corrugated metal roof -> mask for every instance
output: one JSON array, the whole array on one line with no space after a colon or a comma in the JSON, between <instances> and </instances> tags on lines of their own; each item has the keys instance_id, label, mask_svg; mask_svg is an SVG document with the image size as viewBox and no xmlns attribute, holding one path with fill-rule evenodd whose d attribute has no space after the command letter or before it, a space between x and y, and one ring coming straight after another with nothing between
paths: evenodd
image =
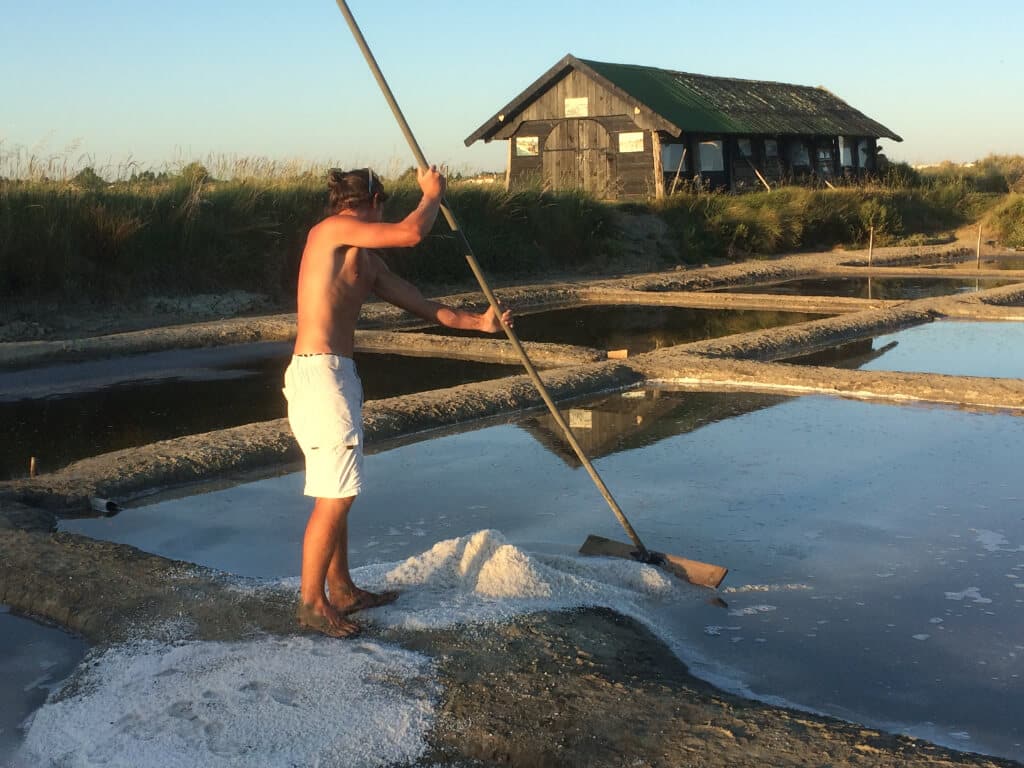
<instances>
[{"instance_id":1,"label":"corrugated metal roof","mask_svg":"<svg viewBox=\"0 0 1024 768\"><path fill-rule=\"evenodd\" d=\"M489 140L506 124L570 69L578 69L637 102L656 116L663 129L675 128L688 133L781 134L882 137L902 141L900 136L862 113L823 88L774 82L708 76L635 65L617 64L578 59L569 53L465 140L467 146L480 139Z\"/></svg>"},{"instance_id":2,"label":"corrugated metal roof","mask_svg":"<svg viewBox=\"0 0 1024 768\"><path fill-rule=\"evenodd\" d=\"M903 139L883 125L871 119L823 88L773 82L717 77L640 66L578 60L650 109L688 132L763 134L805 134L885 137L898 141Z\"/></svg>"}]
</instances>

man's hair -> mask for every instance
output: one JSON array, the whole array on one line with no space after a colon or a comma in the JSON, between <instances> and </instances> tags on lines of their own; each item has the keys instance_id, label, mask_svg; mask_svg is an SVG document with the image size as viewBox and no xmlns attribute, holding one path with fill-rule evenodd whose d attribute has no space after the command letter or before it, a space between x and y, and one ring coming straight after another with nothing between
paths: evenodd
<instances>
[{"instance_id":1,"label":"man's hair","mask_svg":"<svg viewBox=\"0 0 1024 768\"><path fill-rule=\"evenodd\" d=\"M348 171L333 169L328 170L329 211L333 214L348 209L355 209L372 204L375 199L380 203L387 199L380 177L369 168Z\"/></svg>"}]
</instances>

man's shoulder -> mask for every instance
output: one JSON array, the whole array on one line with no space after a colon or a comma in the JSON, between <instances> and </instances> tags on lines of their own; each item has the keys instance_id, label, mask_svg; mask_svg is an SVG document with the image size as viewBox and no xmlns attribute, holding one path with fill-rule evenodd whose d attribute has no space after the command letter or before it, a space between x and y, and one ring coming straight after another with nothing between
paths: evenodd
<instances>
[{"instance_id":1,"label":"man's shoulder","mask_svg":"<svg viewBox=\"0 0 1024 768\"><path fill-rule=\"evenodd\" d=\"M307 237L307 247L311 246L331 252L335 250L346 246L348 230L346 226L349 222L343 221L345 217L331 216L322 220L310 228Z\"/></svg>"},{"instance_id":2,"label":"man's shoulder","mask_svg":"<svg viewBox=\"0 0 1024 768\"><path fill-rule=\"evenodd\" d=\"M344 230L345 224L344 218L336 215L332 215L321 220L311 227L308 235L312 236L338 232Z\"/></svg>"}]
</instances>

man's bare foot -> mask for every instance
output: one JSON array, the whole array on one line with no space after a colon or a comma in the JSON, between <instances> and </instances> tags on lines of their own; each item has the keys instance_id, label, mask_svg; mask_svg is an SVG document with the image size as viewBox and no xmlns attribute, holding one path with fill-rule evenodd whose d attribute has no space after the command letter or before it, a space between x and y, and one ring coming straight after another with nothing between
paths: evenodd
<instances>
[{"instance_id":1,"label":"man's bare foot","mask_svg":"<svg viewBox=\"0 0 1024 768\"><path fill-rule=\"evenodd\" d=\"M399 591L390 590L379 593L375 593L357 588L353 590L330 590L330 605L342 615L347 615L359 611L390 604L399 598Z\"/></svg>"},{"instance_id":2,"label":"man's bare foot","mask_svg":"<svg viewBox=\"0 0 1024 768\"><path fill-rule=\"evenodd\" d=\"M300 626L320 632L331 637L342 638L353 636L360 631L359 625L345 618L332 606L326 602L322 605L308 604L300 602L296 614L296 620Z\"/></svg>"}]
</instances>

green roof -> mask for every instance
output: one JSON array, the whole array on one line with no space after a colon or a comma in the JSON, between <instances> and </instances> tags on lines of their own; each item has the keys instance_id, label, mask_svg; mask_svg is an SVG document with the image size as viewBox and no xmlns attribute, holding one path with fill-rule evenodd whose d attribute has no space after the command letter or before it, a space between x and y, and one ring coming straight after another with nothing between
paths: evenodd
<instances>
[{"instance_id":1,"label":"green roof","mask_svg":"<svg viewBox=\"0 0 1024 768\"><path fill-rule=\"evenodd\" d=\"M705 134L858 136L903 140L897 134L852 107L824 88L773 82L709 76L636 65L618 64L579 59L568 54L466 139L467 146L480 139L489 140L509 121L572 69L577 69L653 113L661 130Z\"/></svg>"},{"instance_id":2,"label":"green roof","mask_svg":"<svg viewBox=\"0 0 1024 768\"><path fill-rule=\"evenodd\" d=\"M823 88L773 82L717 77L639 66L580 60L585 65L653 111L688 132L751 134L801 134L887 137L899 141L900 137L881 124L871 119Z\"/></svg>"}]
</instances>

